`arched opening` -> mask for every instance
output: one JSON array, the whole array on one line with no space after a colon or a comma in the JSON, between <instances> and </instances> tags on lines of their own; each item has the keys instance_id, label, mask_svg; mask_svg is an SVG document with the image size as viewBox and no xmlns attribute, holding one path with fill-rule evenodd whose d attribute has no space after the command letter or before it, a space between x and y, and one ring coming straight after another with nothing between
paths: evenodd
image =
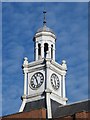
<instances>
[{"instance_id":1,"label":"arched opening","mask_svg":"<svg viewBox=\"0 0 90 120\"><path fill-rule=\"evenodd\" d=\"M46 42L44 45L44 57L46 57L46 53L48 50L48 44Z\"/></svg>"},{"instance_id":2,"label":"arched opening","mask_svg":"<svg viewBox=\"0 0 90 120\"><path fill-rule=\"evenodd\" d=\"M51 45L51 59L53 59L53 45Z\"/></svg>"},{"instance_id":3,"label":"arched opening","mask_svg":"<svg viewBox=\"0 0 90 120\"><path fill-rule=\"evenodd\" d=\"M38 56L40 59L41 53L41 44L39 42L38 47Z\"/></svg>"}]
</instances>

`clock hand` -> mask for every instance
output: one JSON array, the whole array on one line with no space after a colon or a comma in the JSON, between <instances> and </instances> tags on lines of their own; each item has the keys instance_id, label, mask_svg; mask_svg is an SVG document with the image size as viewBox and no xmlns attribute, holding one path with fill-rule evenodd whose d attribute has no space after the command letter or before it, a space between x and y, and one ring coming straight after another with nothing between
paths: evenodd
<instances>
[{"instance_id":1,"label":"clock hand","mask_svg":"<svg viewBox=\"0 0 90 120\"><path fill-rule=\"evenodd\" d=\"M36 75L35 78L37 84L38 86L38 81Z\"/></svg>"},{"instance_id":2,"label":"clock hand","mask_svg":"<svg viewBox=\"0 0 90 120\"><path fill-rule=\"evenodd\" d=\"M38 84L38 80L36 78L37 86Z\"/></svg>"},{"instance_id":3,"label":"clock hand","mask_svg":"<svg viewBox=\"0 0 90 120\"><path fill-rule=\"evenodd\" d=\"M56 85L56 80L54 79L55 87Z\"/></svg>"}]
</instances>

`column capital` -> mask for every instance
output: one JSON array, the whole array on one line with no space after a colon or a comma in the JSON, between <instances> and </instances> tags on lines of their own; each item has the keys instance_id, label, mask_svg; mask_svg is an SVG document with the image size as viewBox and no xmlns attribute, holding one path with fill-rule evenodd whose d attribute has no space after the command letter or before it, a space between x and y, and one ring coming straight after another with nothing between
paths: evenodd
<instances>
[{"instance_id":1,"label":"column capital","mask_svg":"<svg viewBox=\"0 0 90 120\"><path fill-rule=\"evenodd\" d=\"M50 43L48 47L50 47L51 49L51 45Z\"/></svg>"},{"instance_id":2,"label":"column capital","mask_svg":"<svg viewBox=\"0 0 90 120\"><path fill-rule=\"evenodd\" d=\"M41 47L44 47L44 44L41 44Z\"/></svg>"}]
</instances>

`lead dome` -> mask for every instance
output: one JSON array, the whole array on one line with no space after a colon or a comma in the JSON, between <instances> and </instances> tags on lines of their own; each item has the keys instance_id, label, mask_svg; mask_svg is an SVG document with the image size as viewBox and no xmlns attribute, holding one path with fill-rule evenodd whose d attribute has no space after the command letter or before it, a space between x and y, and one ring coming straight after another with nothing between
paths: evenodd
<instances>
[{"instance_id":1,"label":"lead dome","mask_svg":"<svg viewBox=\"0 0 90 120\"><path fill-rule=\"evenodd\" d=\"M50 32L54 34L55 34L52 29L51 29L45 25L44 26L38 29L36 33L43 32Z\"/></svg>"}]
</instances>

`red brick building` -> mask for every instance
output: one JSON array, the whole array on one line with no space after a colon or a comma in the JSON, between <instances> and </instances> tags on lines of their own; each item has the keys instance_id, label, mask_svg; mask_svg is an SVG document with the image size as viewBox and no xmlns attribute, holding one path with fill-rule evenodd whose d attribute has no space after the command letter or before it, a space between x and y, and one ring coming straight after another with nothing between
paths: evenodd
<instances>
[{"instance_id":1,"label":"red brick building","mask_svg":"<svg viewBox=\"0 0 90 120\"><path fill-rule=\"evenodd\" d=\"M86 101L77 102L77 103L70 104L59 106L58 107L53 114L53 117L51 118L59 120L64 119L68 119L73 120L80 119L84 120L84 119L86 120L87 119L89 120L90 118L90 109L89 104L90 106L90 100L86 100ZM6 120L10 119L12 120L16 118L16 120L20 119L23 120L27 118L31 119L33 118L42 119L40 118L47 119L47 117L46 113L47 113L45 108L39 108L41 109L37 108L39 109L32 109L31 111L25 112L16 113L11 115L4 116L2 119L2 120Z\"/></svg>"}]
</instances>

